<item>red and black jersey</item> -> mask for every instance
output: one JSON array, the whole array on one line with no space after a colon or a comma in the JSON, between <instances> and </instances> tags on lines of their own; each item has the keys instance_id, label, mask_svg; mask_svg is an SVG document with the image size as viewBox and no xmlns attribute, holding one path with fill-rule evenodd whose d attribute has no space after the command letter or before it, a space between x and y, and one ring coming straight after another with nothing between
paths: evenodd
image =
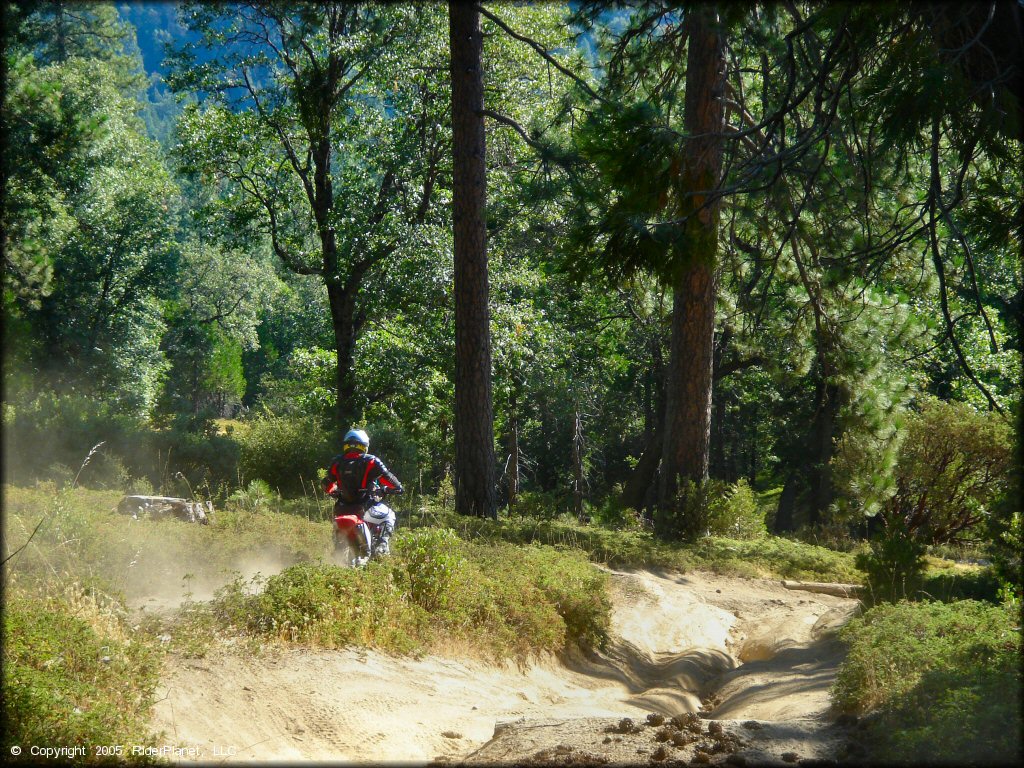
<instances>
[{"instance_id":1,"label":"red and black jersey","mask_svg":"<svg viewBox=\"0 0 1024 768\"><path fill-rule=\"evenodd\" d=\"M401 493L403 487L397 477L389 471L382 461L374 455L366 453L351 452L334 457L331 463L325 484L328 494L333 490L339 494L341 500L346 503L360 503L368 500L370 492L376 483Z\"/></svg>"}]
</instances>

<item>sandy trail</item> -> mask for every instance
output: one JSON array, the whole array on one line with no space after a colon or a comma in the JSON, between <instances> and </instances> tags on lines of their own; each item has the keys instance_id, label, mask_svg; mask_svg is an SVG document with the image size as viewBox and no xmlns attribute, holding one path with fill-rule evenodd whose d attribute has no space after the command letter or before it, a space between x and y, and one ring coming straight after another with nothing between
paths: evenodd
<instances>
[{"instance_id":1,"label":"sandy trail","mask_svg":"<svg viewBox=\"0 0 1024 768\"><path fill-rule=\"evenodd\" d=\"M283 649L255 659L221 650L205 659L170 658L158 692L154 728L164 732L162 743L193 751L167 755L173 759L211 761L427 762L466 759L475 762L511 762L577 749L627 763L654 749L651 733L612 739L603 728L625 716L641 723L652 711L669 716L705 707L704 716L718 718L735 732L742 721L759 720L743 733L748 755L770 762L789 750L803 757L831 757L839 744L827 729L828 691L840 656L828 633L855 610L855 600L787 590L776 582L725 577L709 574L611 571L614 611L610 646L597 658L564 662L549 657L523 667L435 657L395 658L367 650L317 651Z\"/></svg>"}]
</instances>

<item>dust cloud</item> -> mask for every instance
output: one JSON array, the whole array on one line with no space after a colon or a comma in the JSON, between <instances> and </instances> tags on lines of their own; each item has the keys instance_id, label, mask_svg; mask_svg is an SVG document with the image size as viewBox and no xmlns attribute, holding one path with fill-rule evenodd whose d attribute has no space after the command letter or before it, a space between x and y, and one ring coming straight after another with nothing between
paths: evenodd
<instances>
[{"instance_id":1,"label":"dust cloud","mask_svg":"<svg viewBox=\"0 0 1024 768\"><path fill-rule=\"evenodd\" d=\"M135 563L129 570L124 590L127 606L131 609L160 613L177 610L186 602L205 602L213 599L219 589L239 578L246 582L249 591L256 592L266 579L303 560L299 555L287 555L274 547L268 547L239 555L226 566L217 567L203 563L185 563L173 556L157 559L151 558Z\"/></svg>"}]
</instances>

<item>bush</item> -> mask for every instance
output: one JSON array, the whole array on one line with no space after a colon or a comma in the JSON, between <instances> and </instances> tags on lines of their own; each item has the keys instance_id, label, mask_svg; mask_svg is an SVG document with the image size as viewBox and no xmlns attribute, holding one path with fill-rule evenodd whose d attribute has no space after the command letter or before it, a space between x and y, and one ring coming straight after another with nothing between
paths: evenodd
<instances>
[{"instance_id":1,"label":"bush","mask_svg":"<svg viewBox=\"0 0 1024 768\"><path fill-rule=\"evenodd\" d=\"M497 658L524 657L541 652L558 652L568 647L593 648L603 643L609 620L609 604L604 592L605 576L591 566L582 553L564 553L549 547L520 548L505 544L464 543L449 529L421 529L397 532L392 556L357 570L321 565L296 565L267 580L260 594L250 595L245 582L237 580L219 592L211 608L220 623L287 642L334 648L352 644L369 645L390 651L409 652L440 646L450 648L453 641Z\"/></svg>"},{"instance_id":2,"label":"bush","mask_svg":"<svg viewBox=\"0 0 1024 768\"><path fill-rule=\"evenodd\" d=\"M741 479L734 485L717 488L709 503L708 528L711 534L740 539L749 539L764 538L768 533L763 510L759 506L756 496L745 479Z\"/></svg>"},{"instance_id":3,"label":"bush","mask_svg":"<svg viewBox=\"0 0 1024 768\"><path fill-rule=\"evenodd\" d=\"M711 502L723 492L723 484L719 481L709 479L702 482L687 480L682 481L669 510L656 509L654 517L654 527L657 534L665 540L692 543L709 533Z\"/></svg>"},{"instance_id":4,"label":"bush","mask_svg":"<svg viewBox=\"0 0 1024 768\"><path fill-rule=\"evenodd\" d=\"M211 488L221 486L237 477L238 449L234 441L224 437L189 432L178 428L155 430L133 416L116 412L110 405L83 396L46 393L16 407L5 404L4 442L5 480L21 482L43 479L69 485L77 478L79 486L127 491L142 485L181 495L192 495L192 490L204 485ZM55 465L74 469L58 475L51 470Z\"/></svg>"},{"instance_id":5,"label":"bush","mask_svg":"<svg viewBox=\"0 0 1024 768\"><path fill-rule=\"evenodd\" d=\"M621 504L621 486L615 486L610 494L599 504L591 509L591 520L598 525L611 530L634 531L643 530L647 525L641 512Z\"/></svg>"},{"instance_id":6,"label":"bush","mask_svg":"<svg viewBox=\"0 0 1024 768\"><path fill-rule=\"evenodd\" d=\"M66 757L59 761L121 763L132 759L131 746L138 745L152 746L148 718L159 674L159 663L150 647L132 636L108 610L82 594L43 597L21 593L7 594L3 614L3 693L5 712L2 747L4 754L10 754L12 746L47 745L85 748L85 756ZM98 760L95 745L121 745L125 758Z\"/></svg>"},{"instance_id":7,"label":"bush","mask_svg":"<svg viewBox=\"0 0 1024 768\"><path fill-rule=\"evenodd\" d=\"M1015 764L1021 747L1020 726L1021 673L1019 668L1020 636L1017 616L1005 607L970 601L952 603L908 602L875 607L840 630L840 638L849 645L849 654L840 668L831 694L838 710L860 714L876 712L864 742L873 745L872 760L883 762L903 761L918 764Z\"/></svg>"},{"instance_id":8,"label":"bush","mask_svg":"<svg viewBox=\"0 0 1024 768\"><path fill-rule=\"evenodd\" d=\"M370 645L398 652L409 652L419 645L421 635L428 630L424 616L403 599L389 568L375 567L358 571L330 565L298 564L266 579L262 590L256 595L248 594L245 581L237 579L218 592L211 607L215 616L230 626L247 629L257 635L274 637L282 641L331 648L353 644Z\"/></svg>"},{"instance_id":9,"label":"bush","mask_svg":"<svg viewBox=\"0 0 1024 768\"><path fill-rule=\"evenodd\" d=\"M900 451L896 471L896 491L883 507L885 521L901 521L913 537L927 544L937 544L976 535L976 529L984 523L1009 489L1012 460L1012 429L996 413L980 413L966 404L931 400L923 401L920 411L908 420L908 433Z\"/></svg>"},{"instance_id":10,"label":"bush","mask_svg":"<svg viewBox=\"0 0 1024 768\"><path fill-rule=\"evenodd\" d=\"M266 416L249 422L245 431L238 430L237 439L240 449L239 467L244 482L259 478L283 495L300 495L308 491L310 483L317 483L321 469L327 466L333 454L328 434L309 419Z\"/></svg>"},{"instance_id":11,"label":"bush","mask_svg":"<svg viewBox=\"0 0 1024 768\"><path fill-rule=\"evenodd\" d=\"M422 529L409 532L396 540L396 554L400 555L408 593L413 602L430 612L444 608L451 596L453 584L457 581L466 563L460 550L458 537L451 529Z\"/></svg>"},{"instance_id":12,"label":"bush","mask_svg":"<svg viewBox=\"0 0 1024 768\"><path fill-rule=\"evenodd\" d=\"M921 589L926 563L924 556L926 547L914 536L901 519L894 519L870 542L870 551L856 555L856 565L867 574L867 585L869 589L869 600L874 603L889 602L915 598Z\"/></svg>"}]
</instances>

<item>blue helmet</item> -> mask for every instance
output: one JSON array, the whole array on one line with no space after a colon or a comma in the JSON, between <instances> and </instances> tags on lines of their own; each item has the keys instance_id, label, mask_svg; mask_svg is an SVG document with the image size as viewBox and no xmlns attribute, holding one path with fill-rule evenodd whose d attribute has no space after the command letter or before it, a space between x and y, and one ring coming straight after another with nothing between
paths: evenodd
<instances>
[{"instance_id":1,"label":"blue helmet","mask_svg":"<svg viewBox=\"0 0 1024 768\"><path fill-rule=\"evenodd\" d=\"M343 441L343 451L347 453L353 450L357 450L362 453L367 452L369 445L369 437L365 431L358 429L351 429L346 434Z\"/></svg>"}]
</instances>

